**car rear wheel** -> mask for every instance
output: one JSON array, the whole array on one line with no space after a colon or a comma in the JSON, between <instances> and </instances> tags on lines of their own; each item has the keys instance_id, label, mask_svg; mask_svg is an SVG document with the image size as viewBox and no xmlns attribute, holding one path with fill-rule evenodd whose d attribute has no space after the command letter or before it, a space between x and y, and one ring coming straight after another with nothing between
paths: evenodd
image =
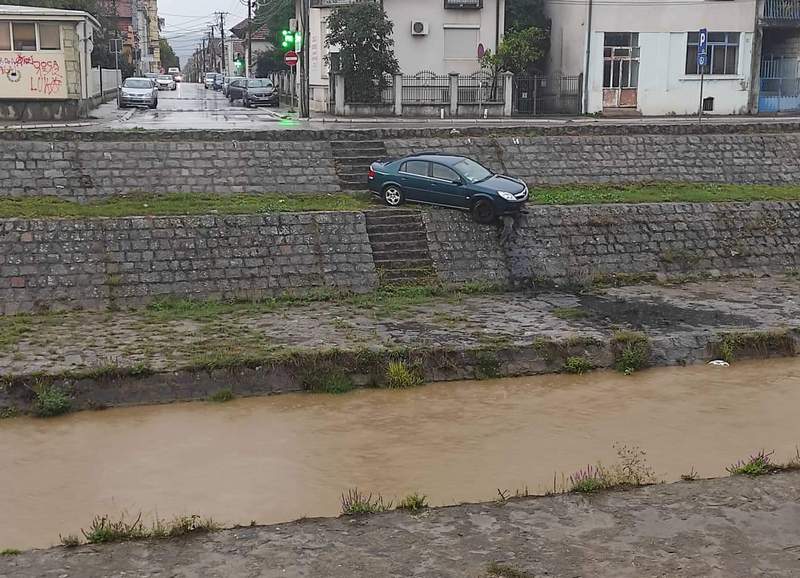
<instances>
[{"instance_id":1,"label":"car rear wheel","mask_svg":"<svg viewBox=\"0 0 800 578\"><path fill-rule=\"evenodd\" d=\"M480 224L490 224L494 222L496 218L496 213L495 208L492 202L486 199L479 199L473 206L471 211L473 219Z\"/></svg>"},{"instance_id":2,"label":"car rear wheel","mask_svg":"<svg viewBox=\"0 0 800 578\"><path fill-rule=\"evenodd\" d=\"M386 187L383 191L383 199L386 205L394 207L401 205L404 201L404 195L401 189L395 185L391 185Z\"/></svg>"}]
</instances>

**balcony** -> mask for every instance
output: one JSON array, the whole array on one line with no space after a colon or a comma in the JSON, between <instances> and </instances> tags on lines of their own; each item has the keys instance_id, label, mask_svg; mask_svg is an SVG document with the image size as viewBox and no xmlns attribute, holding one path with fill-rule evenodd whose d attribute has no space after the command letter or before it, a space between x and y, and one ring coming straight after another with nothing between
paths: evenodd
<instances>
[{"instance_id":1,"label":"balcony","mask_svg":"<svg viewBox=\"0 0 800 578\"><path fill-rule=\"evenodd\" d=\"M761 20L761 24L768 26L800 26L800 0L765 0L763 14Z\"/></svg>"},{"instance_id":2,"label":"balcony","mask_svg":"<svg viewBox=\"0 0 800 578\"><path fill-rule=\"evenodd\" d=\"M483 0L444 0L444 9L479 9L483 8Z\"/></svg>"}]
</instances>

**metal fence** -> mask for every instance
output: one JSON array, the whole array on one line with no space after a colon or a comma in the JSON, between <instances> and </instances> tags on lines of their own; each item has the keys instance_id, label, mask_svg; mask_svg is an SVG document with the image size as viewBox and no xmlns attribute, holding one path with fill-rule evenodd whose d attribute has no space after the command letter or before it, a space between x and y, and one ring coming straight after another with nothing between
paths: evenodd
<instances>
[{"instance_id":1,"label":"metal fence","mask_svg":"<svg viewBox=\"0 0 800 578\"><path fill-rule=\"evenodd\" d=\"M357 82L350 81L345 83L345 102L349 104L390 104L394 103L394 80L392 76L386 75L381 83L367 79L361 79Z\"/></svg>"},{"instance_id":2,"label":"metal fence","mask_svg":"<svg viewBox=\"0 0 800 578\"><path fill-rule=\"evenodd\" d=\"M479 104L502 103L504 99L504 77L500 75L495 76L485 73L478 73L470 76L463 77L459 77L458 82L458 102L461 104Z\"/></svg>"},{"instance_id":3,"label":"metal fence","mask_svg":"<svg viewBox=\"0 0 800 578\"><path fill-rule=\"evenodd\" d=\"M581 113L582 105L582 95L583 75L573 76L549 75L537 75L535 76L518 76L514 78L513 103L513 113L517 115L527 115L534 116L538 115L561 114L577 115Z\"/></svg>"},{"instance_id":4,"label":"metal fence","mask_svg":"<svg viewBox=\"0 0 800 578\"><path fill-rule=\"evenodd\" d=\"M422 104L441 105L450 103L450 80L448 75L438 75L428 72L421 72L414 75L402 77L402 104Z\"/></svg>"},{"instance_id":5,"label":"metal fence","mask_svg":"<svg viewBox=\"0 0 800 578\"><path fill-rule=\"evenodd\" d=\"M764 18L771 20L794 21L800 21L800 0L766 0L764 7Z\"/></svg>"},{"instance_id":6,"label":"metal fence","mask_svg":"<svg viewBox=\"0 0 800 578\"><path fill-rule=\"evenodd\" d=\"M800 58L794 57L773 56L762 59L760 74L761 79L759 99L759 112L783 112L800 110Z\"/></svg>"}]
</instances>

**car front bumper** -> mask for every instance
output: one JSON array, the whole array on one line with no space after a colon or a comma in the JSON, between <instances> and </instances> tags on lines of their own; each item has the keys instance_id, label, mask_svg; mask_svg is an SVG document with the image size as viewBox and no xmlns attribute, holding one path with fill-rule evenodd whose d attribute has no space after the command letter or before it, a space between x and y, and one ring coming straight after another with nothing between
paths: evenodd
<instances>
[{"instance_id":1,"label":"car front bumper","mask_svg":"<svg viewBox=\"0 0 800 578\"><path fill-rule=\"evenodd\" d=\"M155 101L155 99L148 97L119 97L119 104L123 106L151 106Z\"/></svg>"},{"instance_id":2,"label":"car front bumper","mask_svg":"<svg viewBox=\"0 0 800 578\"><path fill-rule=\"evenodd\" d=\"M248 99L250 104L258 106L258 105L277 106L279 102L278 95L266 97L262 97L250 96Z\"/></svg>"}]
</instances>

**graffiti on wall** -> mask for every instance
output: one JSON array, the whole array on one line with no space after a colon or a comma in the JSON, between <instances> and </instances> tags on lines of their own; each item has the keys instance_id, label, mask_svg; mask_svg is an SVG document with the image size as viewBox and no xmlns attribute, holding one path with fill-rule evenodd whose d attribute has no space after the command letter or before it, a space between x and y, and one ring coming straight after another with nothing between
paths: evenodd
<instances>
[{"instance_id":1,"label":"graffiti on wall","mask_svg":"<svg viewBox=\"0 0 800 578\"><path fill-rule=\"evenodd\" d=\"M64 59L63 55L39 52L26 53L2 52L0 56L0 98L29 99L66 98L67 94Z\"/></svg>"}]
</instances>

